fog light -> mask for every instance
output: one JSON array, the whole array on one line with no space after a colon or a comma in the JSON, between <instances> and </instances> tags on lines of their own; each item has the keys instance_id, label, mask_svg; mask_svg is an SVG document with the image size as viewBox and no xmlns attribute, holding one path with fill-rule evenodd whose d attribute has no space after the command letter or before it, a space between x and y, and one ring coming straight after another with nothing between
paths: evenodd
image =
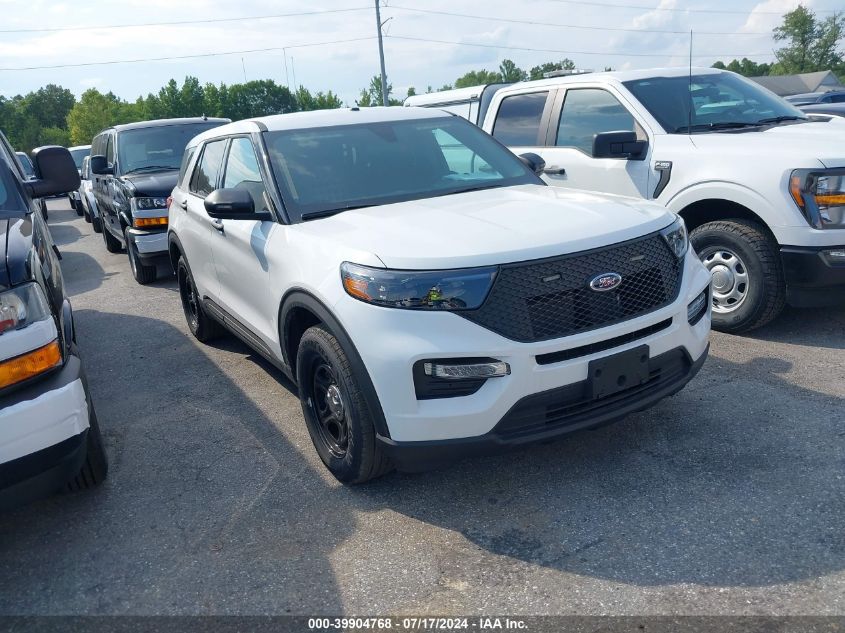
<instances>
[{"instance_id":1,"label":"fog light","mask_svg":"<svg viewBox=\"0 0 845 633\"><path fill-rule=\"evenodd\" d=\"M706 312L708 307L709 293L709 286L688 305L688 321L690 325L694 325L699 322Z\"/></svg>"},{"instance_id":2,"label":"fog light","mask_svg":"<svg viewBox=\"0 0 845 633\"><path fill-rule=\"evenodd\" d=\"M451 363L429 362L424 362L424 372L427 376L450 380L481 379L506 376L510 374L510 366L502 361L491 360L487 362L455 362Z\"/></svg>"}]
</instances>

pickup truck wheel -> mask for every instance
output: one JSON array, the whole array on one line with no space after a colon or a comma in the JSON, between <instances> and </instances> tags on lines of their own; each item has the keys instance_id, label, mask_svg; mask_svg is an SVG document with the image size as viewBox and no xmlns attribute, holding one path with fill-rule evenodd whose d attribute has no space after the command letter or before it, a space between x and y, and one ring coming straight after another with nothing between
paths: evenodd
<instances>
[{"instance_id":1,"label":"pickup truck wheel","mask_svg":"<svg viewBox=\"0 0 845 633\"><path fill-rule=\"evenodd\" d=\"M84 212L83 210L81 201L78 201L71 199L71 205L74 210L79 217L83 216Z\"/></svg>"},{"instance_id":2,"label":"pickup truck wheel","mask_svg":"<svg viewBox=\"0 0 845 633\"><path fill-rule=\"evenodd\" d=\"M106 478L108 471L108 461L94 408L89 399L89 428L86 438L86 457L81 469L72 480L67 483L66 490L70 492L88 489L100 484Z\"/></svg>"},{"instance_id":3,"label":"pickup truck wheel","mask_svg":"<svg viewBox=\"0 0 845 633\"><path fill-rule=\"evenodd\" d=\"M372 417L346 354L337 339L322 326L313 326L303 334L297 353L296 370L300 399L307 428L319 456L330 472L341 482L350 484L366 482L381 476L392 469L391 463L378 444Z\"/></svg>"},{"instance_id":4,"label":"pickup truck wheel","mask_svg":"<svg viewBox=\"0 0 845 633\"><path fill-rule=\"evenodd\" d=\"M182 306L189 329L196 339L202 342L207 342L221 335L224 331L223 326L207 314L203 307L194 282L192 275L184 257L180 257L177 266L177 278Z\"/></svg>"},{"instance_id":5,"label":"pickup truck wheel","mask_svg":"<svg viewBox=\"0 0 845 633\"><path fill-rule=\"evenodd\" d=\"M742 332L762 326L778 316L784 307L786 294L784 277L776 244L767 236L763 228L755 223L739 219L706 223L691 232L691 242L700 259L712 274L713 317L713 328L725 332Z\"/></svg>"},{"instance_id":6,"label":"pickup truck wheel","mask_svg":"<svg viewBox=\"0 0 845 633\"><path fill-rule=\"evenodd\" d=\"M82 205L83 216L84 220L88 223L92 223L92 218L87 206L81 203Z\"/></svg>"},{"instance_id":7,"label":"pickup truck wheel","mask_svg":"<svg viewBox=\"0 0 845 633\"><path fill-rule=\"evenodd\" d=\"M145 265L141 260L135 243L130 239L128 235L124 232L126 243L126 248L133 276L136 281L141 285L145 285L155 281L157 274L157 270L155 265Z\"/></svg>"},{"instance_id":8,"label":"pickup truck wheel","mask_svg":"<svg viewBox=\"0 0 845 633\"><path fill-rule=\"evenodd\" d=\"M118 253L122 251L122 246L119 240L112 235L106 226L103 226L102 232L105 245L108 252L113 253Z\"/></svg>"},{"instance_id":9,"label":"pickup truck wheel","mask_svg":"<svg viewBox=\"0 0 845 633\"><path fill-rule=\"evenodd\" d=\"M96 233L103 233L102 221L99 217L92 214L92 218L91 220L93 231Z\"/></svg>"}]
</instances>

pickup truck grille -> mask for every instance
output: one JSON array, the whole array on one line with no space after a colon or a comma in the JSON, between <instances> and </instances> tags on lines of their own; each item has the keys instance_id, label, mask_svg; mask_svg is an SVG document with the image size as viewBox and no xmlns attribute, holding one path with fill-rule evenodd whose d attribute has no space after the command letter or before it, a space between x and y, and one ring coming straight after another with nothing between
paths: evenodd
<instances>
[{"instance_id":1,"label":"pickup truck grille","mask_svg":"<svg viewBox=\"0 0 845 633\"><path fill-rule=\"evenodd\" d=\"M522 342L533 342L557 338L614 324L642 315L670 304L677 296L681 285L682 263L677 260L659 233L607 247L546 259L505 265L501 267L486 302L477 310L456 313L467 319L510 339ZM593 291L588 285L598 274L617 272L622 278L621 284L613 290L605 292Z\"/></svg>"}]
</instances>

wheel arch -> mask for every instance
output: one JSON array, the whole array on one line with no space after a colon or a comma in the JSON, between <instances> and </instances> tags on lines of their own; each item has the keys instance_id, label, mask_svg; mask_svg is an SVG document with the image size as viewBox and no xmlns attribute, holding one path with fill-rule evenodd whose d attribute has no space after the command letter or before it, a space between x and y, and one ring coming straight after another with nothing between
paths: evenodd
<instances>
[{"instance_id":1,"label":"wheel arch","mask_svg":"<svg viewBox=\"0 0 845 633\"><path fill-rule=\"evenodd\" d=\"M174 233L170 232L168 238L168 256L174 273L176 272L179 259L183 254L184 250L178 238Z\"/></svg>"},{"instance_id":2,"label":"wheel arch","mask_svg":"<svg viewBox=\"0 0 845 633\"><path fill-rule=\"evenodd\" d=\"M346 331L328 307L307 290L298 288L287 291L280 303L278 321L280 345L284 362L290 369L295 382L296 378L296 353L303 334L312 325L323 325L336 337L347 355L358 380L376 427L376 432L383 437L390 438L389 431L380 402L368 371L356 347Z\"/></svg>"}]
</instances>

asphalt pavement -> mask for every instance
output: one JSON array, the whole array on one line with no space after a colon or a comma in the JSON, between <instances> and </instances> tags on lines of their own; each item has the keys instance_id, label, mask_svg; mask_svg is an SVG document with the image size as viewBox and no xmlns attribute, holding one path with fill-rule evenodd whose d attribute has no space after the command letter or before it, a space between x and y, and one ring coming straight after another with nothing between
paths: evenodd
<instances>
[{"instance_id":1,"label":"asphalt pavement","mask_svg":"<svg viewBox=\"0 0 845 633\"><path fill-rule=\"evenodd\" d=\"M111 464L110 477L100 489L43 500L0 516L0 614L592 614L720 614L845 615L845 309L789 310L774 324L746 336L713 335L711 355L698 377L677 395L620 423L500 457L468 460L442 471L412 475L392 474L367 486L342 487L324 470L307 433L293 384L231 336L205 346L189 336L172 276L142 287L132 279L126 254L107 254L101 237L61 202L51 202L50 227L61 252L66 286L74 307L77 335Z\"/></svg>"}]
</instances>

